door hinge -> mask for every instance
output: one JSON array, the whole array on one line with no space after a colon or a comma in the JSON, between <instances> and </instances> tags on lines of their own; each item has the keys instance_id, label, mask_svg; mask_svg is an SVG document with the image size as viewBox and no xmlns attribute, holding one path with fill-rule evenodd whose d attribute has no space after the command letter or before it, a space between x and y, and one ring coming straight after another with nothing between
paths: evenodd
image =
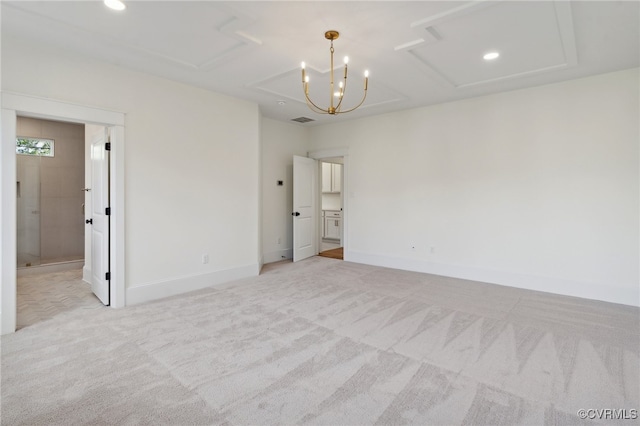
<instances>
[{"instance_id":1,"label":"door hinge","mask_svg":"<svg viewBox=\"0 0 640 426\"><path fill-rule=\"evenodd\" d=\"M105 278L108 282L110 279L110 272L107 272L105 275Z\"/></svg>"},{"instance_id":2,"label":"door hinge","mask_svg":"<svg viewBox=\"0 0 640 426\"><path fill-rule=\"evenodd\" d=\"M105 208L105 215L107 215L107 216L111 215L111 211L110 207L106 207L108 208Z\"/></svg>"},{"instance_id":3,"label":"door hinge","mask_svg":"<svg viewBox=\"0 0 640 426\"><path fill-rule=\"evenodd\" d=\"M112 143L108 142L106 143L105 144L105 150L107 151L111 151L111 144Z\"/></svg>"}]
</instances>

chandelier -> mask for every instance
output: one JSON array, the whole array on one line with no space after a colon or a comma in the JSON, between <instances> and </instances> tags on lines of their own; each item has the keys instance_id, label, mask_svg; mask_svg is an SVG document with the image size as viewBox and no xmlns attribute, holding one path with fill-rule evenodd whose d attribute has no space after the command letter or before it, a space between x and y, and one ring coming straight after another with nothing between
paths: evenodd
<instances>
[{"instance_id":1,"label":"chandelier","mask_svg":"<svg viewBox=\"0 0 640 426\"><path fill-rule=\"evenodd\" d=\"M339 32L334 30L325 31L325 38L331 41L330 54L330 94L329 107L325 108L320 107L313 102L309 96L309 76L306 74L304 61L301 65L302 71L302 81L305 98L307 104L311 110L318 113L335 115L350 112L362 105L366 98L368 86L368 70L364 74L364 93L361 101L355 106L346 110L342 110L342 102L346 89L348 69L348 57L344 57L344 80L339 82L338 90L335 90L334 81L334 52L333 41L339 37Z\"/></svg>"}]
</instances>

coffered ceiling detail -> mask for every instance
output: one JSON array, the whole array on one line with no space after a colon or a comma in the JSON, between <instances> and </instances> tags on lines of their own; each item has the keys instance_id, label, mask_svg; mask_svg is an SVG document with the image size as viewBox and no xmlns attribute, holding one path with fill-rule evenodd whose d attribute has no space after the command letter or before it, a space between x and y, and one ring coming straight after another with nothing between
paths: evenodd
<instances>
[{"instance_id":1,"label":"coffered ceiling detail","mask_svg":"<svg viewBox=\"0 0 640 426\"><path fill-rule=\"evenodd\" d=\"M396 47L397 51L403 51L414 60L413 62L432 78L456 88L464 88L557 70L578 65L570 2L545 2L523 4L505 1L501 2L473 2L453 7L441 13L412 22L410 26L421 37ZM488 64L481 55L490 51L500 52L501 60ZM483 37L475 37L479 33Z\"/></svg>"},{"instance_id":2,"label":"coffered ceiling detail","mask_svg":"<svg viewBox=\"0 0 640 426\"><path fill-rule=\"evenodd\" d=\"M80 56L218 92L257 103L265 117L286 121L302 116L311 116L315 121L300 125L311 126L546 84L640 66L640 1L535 0L531 1L262 1L161 1L123 0L128 7L122 13L109 10L99 1L40 1L4 0L0 2L2 39ZM355 112L338 116L316 115L306 107L301 83L300 62L306 61L312 98L323 106L329 102L329 45L323 33L331 29L340 31L340 37L335 43L336 60L340 69L344 54L350 57L348 86L344 102L348 106L359 102L363 87L363 71L370 70L369 88L366 102ZM489 50L499 51L502 56L491 62L482 59Z\"/></svg>"},{"instance_id":3,"label":"coffered ceiling detail","mask_svg":"<svg viewBox=\"0 0 640 426\"><path fill-rule=\"evenodd\" d=\"M149 16L149 5L144 2L129 2L127 11L120 16L103 10L103 5L99 2L79 1L71 7L64 5L65 13L60 13L60 1L28 3L20 2L8 2L3 5L17 15L23 15L24 19L36 20L60 33L75 34L79 37L95 40L98 46L103 43L111 45L118 49L127 50L134 54L156 59L192 70L208 70L216 66L219 62L235 55L247 54L249 49L261 45L262 41L243 30L250 24L250 19L246 16L230 9L223 3L207 2L182 2L160 1L153 3L153 15Z\"/></svg>"}]
</instances>

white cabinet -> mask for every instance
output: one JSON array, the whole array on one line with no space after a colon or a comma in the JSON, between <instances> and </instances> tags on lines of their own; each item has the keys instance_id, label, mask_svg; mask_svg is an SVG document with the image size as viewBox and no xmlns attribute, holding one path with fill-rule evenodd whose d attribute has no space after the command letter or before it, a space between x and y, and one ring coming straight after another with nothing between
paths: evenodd
<instances>
[{"instance_id":1,"label":"white cabinet","mask_svg":"<svg viewBox=\"0 0 640 426\"><path fill-rule=\"evenodd\" d=\"M332 190L331 192L341 193L342 164L332 164L332 184L331 186Z\"/></svg>"},{"instance_id":2,"label":"white cabinet","mask_svg":"<svg viewBox=\"0 0 640 426\"><path fill-rule=\"evenodd\" d=\"M342 215L341 211L327 210L323 212L323 238L341 240Z\"/></svg>"},{"instance_id":3,"label":"white cabinet","mask_svg":"<svg viewBox=\"0 0 640 426\"><path fill-rule=\"evenodd\" d=\"M323 161L322 166L322 193L341 193L342 164L324 163Z\"/></svg>"},{"instance_id":4,"label":"white cabinet","mask_svg":"<svg viewBox=\"0 0 640 426\"><path fill-rule=\"evenodd\" d=\"M323 161L322 166L322 193L331 192L332 185L332 164L330 163L324 163Z\"/></svg>"}]
</instances>

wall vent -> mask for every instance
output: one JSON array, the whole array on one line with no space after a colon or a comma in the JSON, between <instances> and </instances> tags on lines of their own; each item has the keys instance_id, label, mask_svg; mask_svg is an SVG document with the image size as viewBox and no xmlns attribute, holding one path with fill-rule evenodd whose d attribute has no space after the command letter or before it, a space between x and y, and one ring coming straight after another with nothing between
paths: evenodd
<instances>
[{"instance_id":1,"label":"wall vent","mask_svg":"<svg viewBox=\"0 0 640 426\"><path fill-rule=\"evenodd\" d=\"M293 121L301 123L305 123L313 121L315 121L316 120L306 117L298 117L290 120Z\"/></svg>"}]
</instances>

